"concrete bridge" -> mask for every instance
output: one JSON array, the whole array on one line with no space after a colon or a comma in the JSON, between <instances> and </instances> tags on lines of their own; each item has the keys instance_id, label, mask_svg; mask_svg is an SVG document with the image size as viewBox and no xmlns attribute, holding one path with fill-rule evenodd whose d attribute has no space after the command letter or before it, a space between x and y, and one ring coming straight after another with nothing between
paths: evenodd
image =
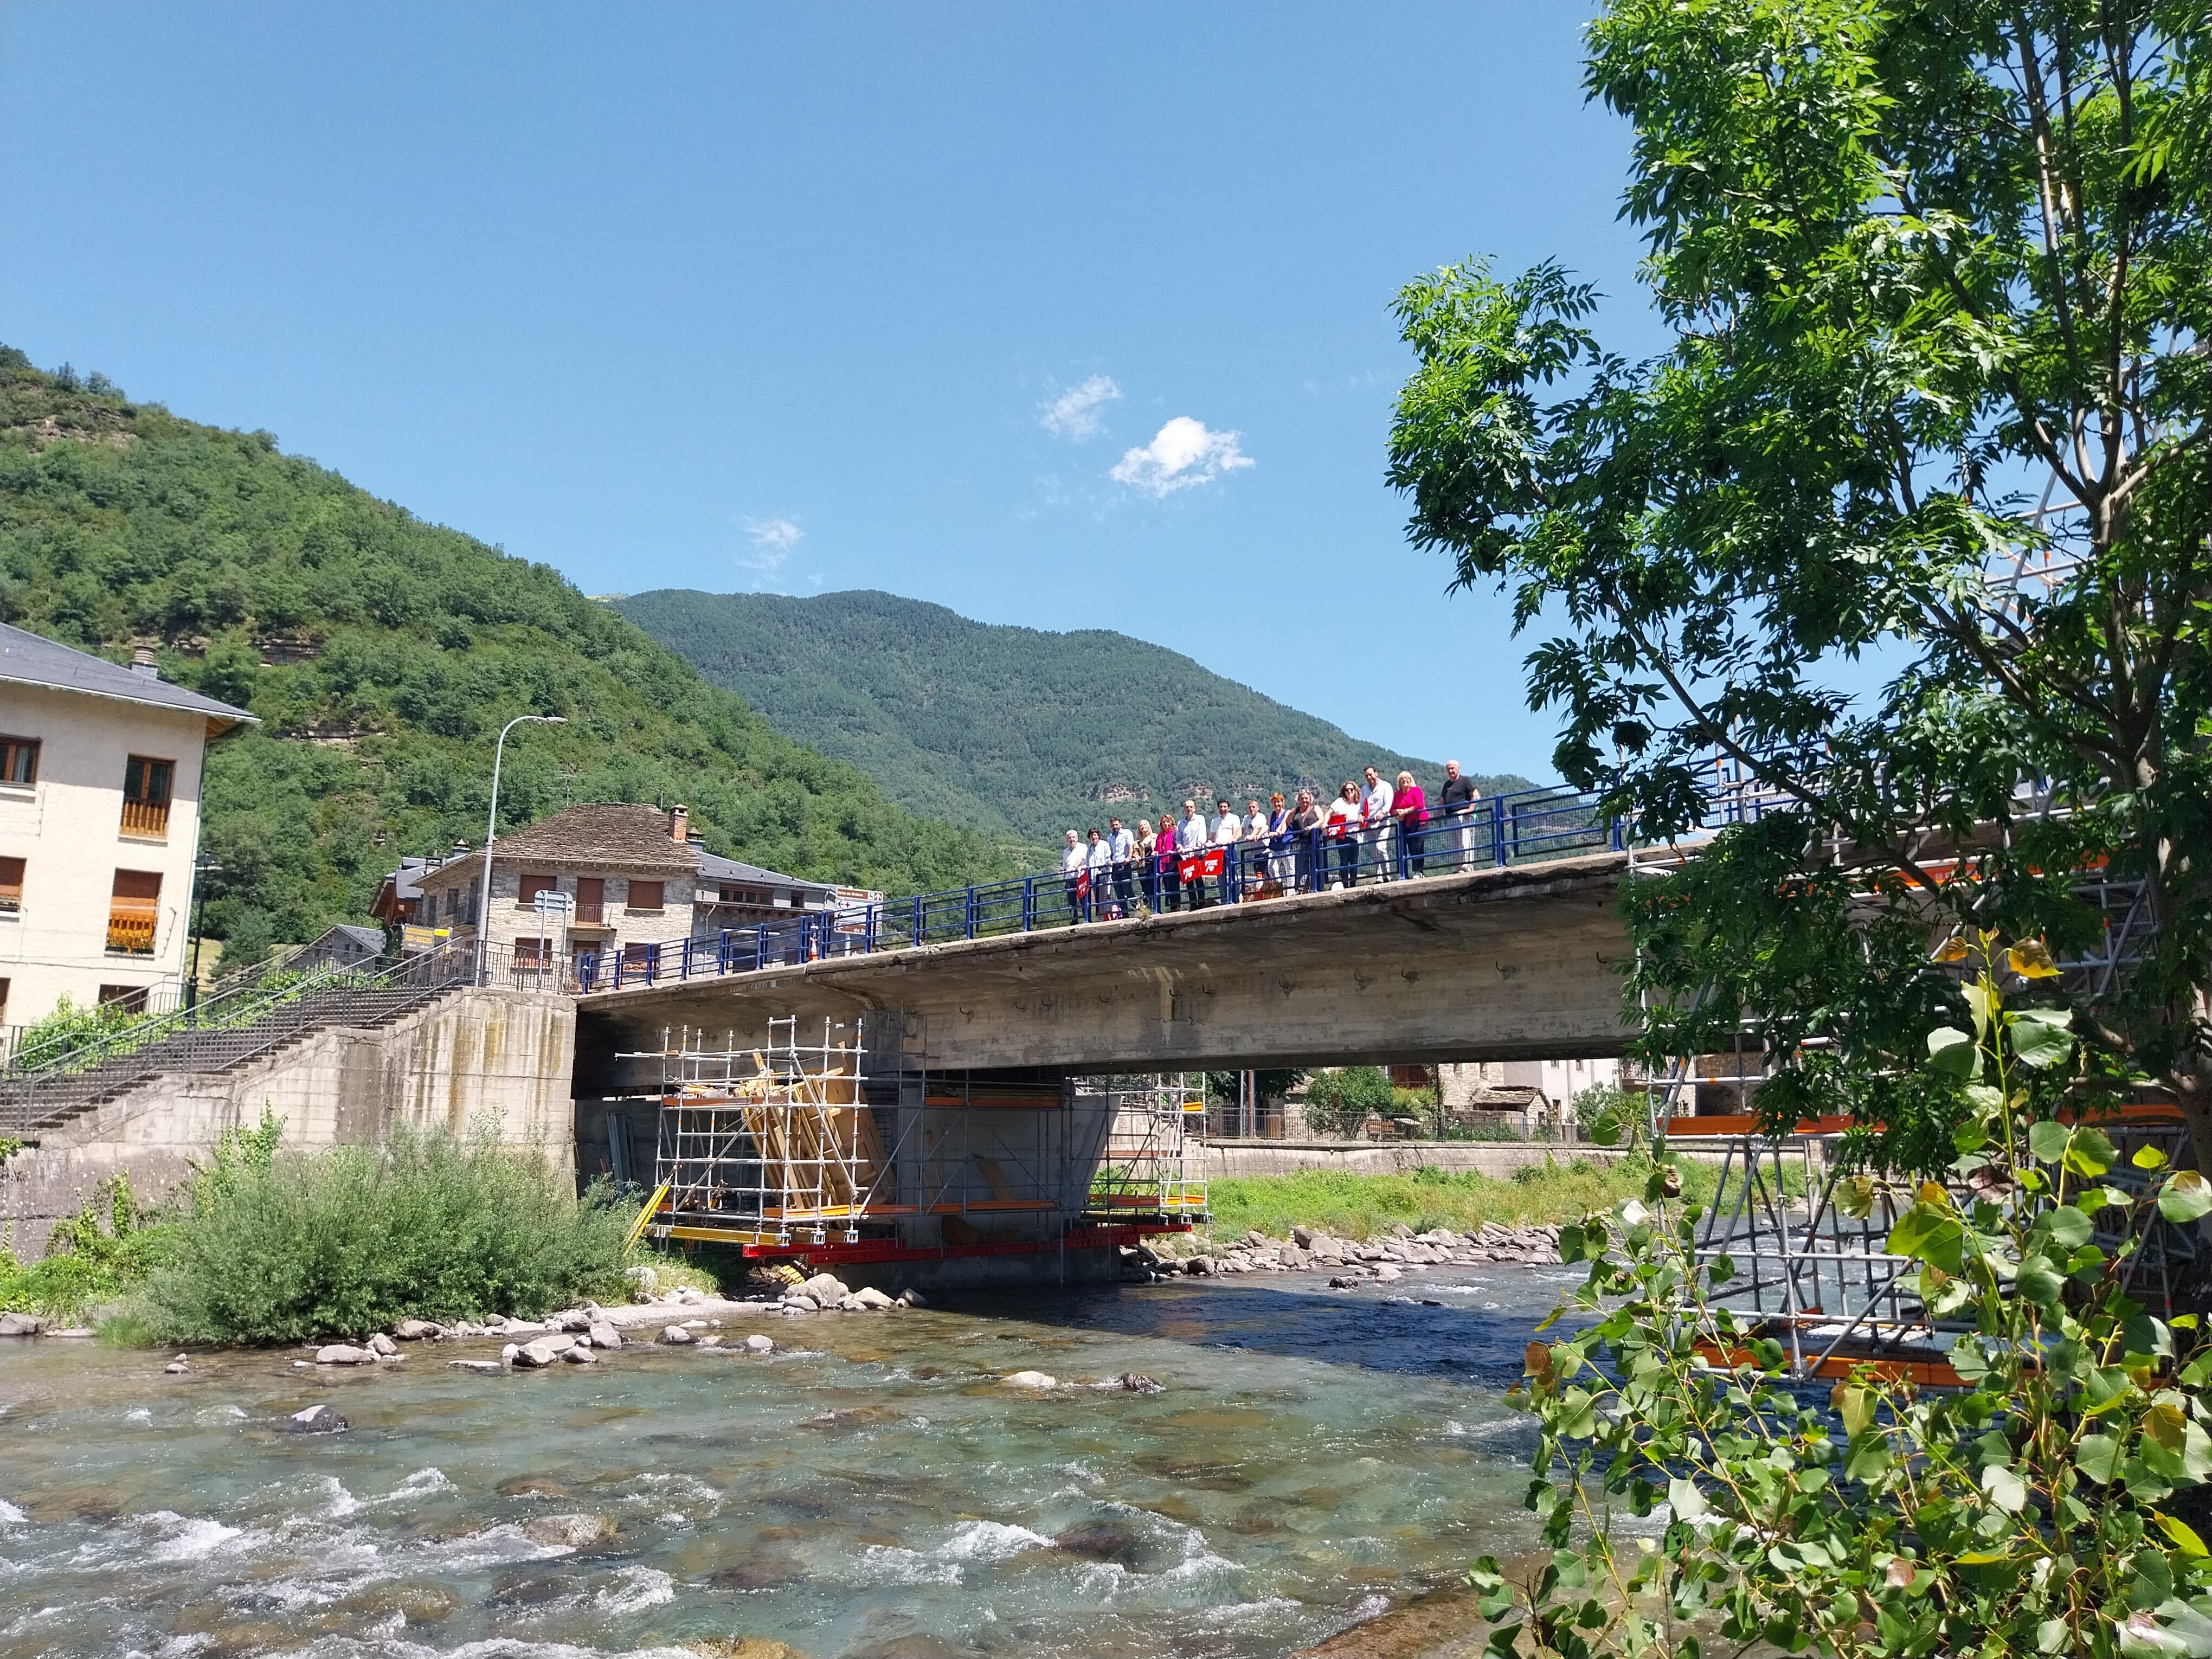
<instances>
[{"instance_id":1,"label":"concrete bridge","mask_svg":"<svg viewBox=\"0 0 2212 1659\"><path fill-rule=\"evenodd\" d=\"M579 1096L649 1091L658 1074L615 1061L618 1052L659 1049L665 1030L685 1026L754 1042L771 1017L844 1020L878 1009L919 1016L932 1070L1128 1073L1268 1066L1612 1056L1634 1036L1622 1018L1621 969L1629 947L1615 905L1627 855L1607 851L1540 862L1042 932L1008 934L609 991L580 998L576 1077Z\"/></svg>"}]
</instances>

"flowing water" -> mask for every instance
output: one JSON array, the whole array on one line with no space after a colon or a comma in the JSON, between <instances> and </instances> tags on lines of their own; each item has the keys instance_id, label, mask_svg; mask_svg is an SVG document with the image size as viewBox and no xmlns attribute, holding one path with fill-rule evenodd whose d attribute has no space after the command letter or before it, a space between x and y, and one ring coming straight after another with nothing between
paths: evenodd
<instances>
[{"instance_id":1,"label":"flowing water","mask_svg":"<svg viewBox=\"0 0 2212 1659\"><path fill-rule=\"evenodd\" d=\"M596 1365L483 1376L444 1364L475 1345L416 1346L404 1368L299 1371L294 1351L196 1357L189 1376L165 1376L161 1356L52 1341L0 1343L0 1656L532 1656L640 1652L745 1637L783 1642L809 1657L1283 1656L1458 1574L1473 1556L1528 1549L1534 1522L1520 1507L1531 1437L1498 1398L1571 1269L1431 1268L1392 1285L1329 1292L1316 1276L1267 1276L1030 1296L895 1315L764 1319L775 1355L632 1346ZM1027 1367L1070 1381L1149 1373L1165 1392L1017 1391L996 1378ZM580 1513L611 1521L612 1537L580 1550L532 1539L532 1519ZM354 1425L329 1437L281 1433L289 1413L330 1402Z\"/></svg>"}]
</instances>

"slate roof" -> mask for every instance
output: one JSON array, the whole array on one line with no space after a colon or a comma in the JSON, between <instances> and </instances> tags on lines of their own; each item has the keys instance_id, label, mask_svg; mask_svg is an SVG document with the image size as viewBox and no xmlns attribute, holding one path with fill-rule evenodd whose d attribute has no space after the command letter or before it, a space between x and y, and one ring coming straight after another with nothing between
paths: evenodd
<instances>
[{"instance_id":1,"label":"slate roof","mask_svg":"<svg viewBox=\"0 0 2212 1659\"><path fill-rule=\"evenodd\" d=\"M149 674L143 674L10 625L0 623L0 682L50 688L205 715L214 736L257 719L248 712Z\"/></svg>"},{"instance_id":2,"label":"slate roof","mask_svg":"<svg viewBox=\"0 0 2212 1659\"><path fill-rule=\"evenodd\" d=\"M702 851L700 854L699 874L703 883L741 883L752 885L787 887L818 895L828 895L835 890L828 884L811 882Z\"/></svg>"},{"instance_id":3,"label":"slate roof","mask_svg":"<svg viewBox=\"0 0 2212 1659\"><path fill-rule=\"evenodd\" d=\"M538 823L499 837L494 851L495 864L581 866L623 873L688 875L700 868L698 850L670 837L667 814L646 805L589 803L569 806ZM459 873L470 880L481 880L481 853L455 856L414 878L418 887L445 886Z\"/></svg>"}]
</instances>

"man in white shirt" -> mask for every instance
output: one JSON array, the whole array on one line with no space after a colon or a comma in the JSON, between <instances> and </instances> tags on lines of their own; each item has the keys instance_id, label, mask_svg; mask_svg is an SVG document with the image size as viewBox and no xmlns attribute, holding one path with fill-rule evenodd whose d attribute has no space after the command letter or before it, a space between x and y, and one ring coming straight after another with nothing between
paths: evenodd
<instances>
[{"instance_id":1,"label":"man in white shirt","mask_svg":"<svg viewBox=\"0 0 2212 1659\"><path fill-rule=\"evenodd\" d=\"M1073 828L1066 831L1066 845L1062 856L1063 883L1072 924L1083 921L1082 902L1089 855Z\"/></svg>"},{"instance_id":2,"label":"man in white shirt","mask_svg":"<svg viewBox=\"0 0 2212 1659\"><path fill-rule=\"evenodd\" d=\"M1109 831L1107 840L1112 867L1112 876L1118 915L1126 917L1135 913L1134 876L1135 838L1118 817L1109 819Z\"/></svg>"},{"instance_id":3,"label":"man in white shirt","mask_svg":"<svg viewBox=\"0 0 2212 1659\"><path fill-rule=\"evenodd\" d=\"M1210 840L1209 829L1206 819L1197 808L1194 799L1187 799L1184 804L1185 819L1178 833L1177 842L1179 855L1187 856L1204 851ZM1203 907L1206 903L1203 878L1194 876L1184 884L1184 901L1187 910Z\"/></svg>"},{"instance_id":4,"label":"man in white shirt","mask_svg":"<svg viewBox=\"0 0 2212 1659\"><path fill-rule=\"evenodd\" d=\"M1086 856L1088 877L1085 920L1104 919L1110 915L1112 908L1111 883L1111 848L1097 827L1088 830Z\"/></svg>"},{"instance_id":5,"label":"man in white shirt","mask_svg":"<svg viewBox=\"0 0 2212 1659\"><path fill-rule=\"evenodd\" d=\"M1466 870L1475 866L1475 810L1481 795L1471 780L1463 775L1459 761L1451 758L1445 763L1445 781L1439 793L1439 805L1453 835L1456 850L1455 869Z\"/></svg>"},{"instance_id":6,"label":"man in white shirt","mask_svg":"<svg viewBox=\"0 0 2212 1659\"><path fill-rule=\"evenodd\" d=\"M1362 837L1362 861L1370 863L1382 880L1390 878L1393 787L1381 778L1376 768L1370 766L1364 769L1365 788L1362 799L1365 827Z\"/></svg>"},{"instance_id":7,"label":"man in white shirt","mask_svg":"<svg viewBox=\"0 0 2212 1659\"><path fill-rule=\"evenodd\" d=\"M1232 902L1235 896L1237 876L1235 848L1243 833L1243 822L1226 798L1217 799L1217 814L1210 827L1210 838L1212 847L1222 849L1223 866L1218 880L1217 902L1225 903Z\"/></svg>"}]
</instances>

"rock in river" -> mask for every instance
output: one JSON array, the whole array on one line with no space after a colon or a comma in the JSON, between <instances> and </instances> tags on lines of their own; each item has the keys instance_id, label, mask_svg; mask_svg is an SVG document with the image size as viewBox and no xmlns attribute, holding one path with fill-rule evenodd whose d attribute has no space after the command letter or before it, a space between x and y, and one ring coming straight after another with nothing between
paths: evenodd
<instances>
[{"instance_id":1,"label":"rock in river","mask_svg":"<svg viewBox=\"0 0 2212 1659\"><path fill-rule=\"evenodd\" d=\"M593 1322L589 1328L588 1334L592 1346L596 1348L611 1351L620 1348L623 1340L616 1326L609 1321L600 1319Z\"/></svg>"},{"instance_id":2,"label":"rock in river","mask_svg":"<svg viewBox=\"0 0 2212 1659\"><path fill-rule=\"evenodd\" d=\"M372 1350L347 1344L334 1344L319 1348L313 1358L318 1365L362 1365L374 1364L377 1356Z\"/></svg>"},{"instance_id":3,"label":"rock in river","mask_svg":"<svg viewBox=\"0 0 2212 1659\"><path fill-rule=\"evenodd\" d=\"M1022 1370L1000 1378L1002 1385L1030 1389L1048 1390L1058 1387L1057 1380L1050 1375L1034 1370Z\"/></svg>"},{"instance_id":4,"label":"rock in river","mask_svg":"<svg viewBox=\"0 0 2212 1659\"><path fill-rule=\"evenodd\" d=\"M696 1339L692 1332L682 1325L670 1325L663 1328L659 1340L663 1344L686 1345L695 1342Z\"/></svg>"},{"instance_id":5,"label":"rock in river","mask_svg":"<svg viewBox=\"0 0 2212 1659\"><path fill-rule=\"evenodd\" d=\"M303 1409L288 1418L283 1426L286 1432L303 1434L329 1434L346 1431L349 1426L347 1419L328 1405L318 1405Z\"/></svg>"},{"instance_id":6,"label":"rock in river","mask_svg":"<svg viewBox=\"0 0 2212 1659\"><path fill-rule=\"evenodd\" d=\"M31 1315L10 1311L0 1311L0 1337L13 1336L36 1336L42 1329L42 1322Z\"/></svg>"},{"instance_id":7,"label":"rock in river","mask_svg":"<svg viewBox=\"0 0 2212 1659\"><path fill-rule=\"evenodd\" d=\"M538 1517L526 1523L522 1529L526 1537L542 1545L582 1548L614 1536L616 1525L605 1516L580 1513L565 1513Z\"/></svg>"}]
</instances>

